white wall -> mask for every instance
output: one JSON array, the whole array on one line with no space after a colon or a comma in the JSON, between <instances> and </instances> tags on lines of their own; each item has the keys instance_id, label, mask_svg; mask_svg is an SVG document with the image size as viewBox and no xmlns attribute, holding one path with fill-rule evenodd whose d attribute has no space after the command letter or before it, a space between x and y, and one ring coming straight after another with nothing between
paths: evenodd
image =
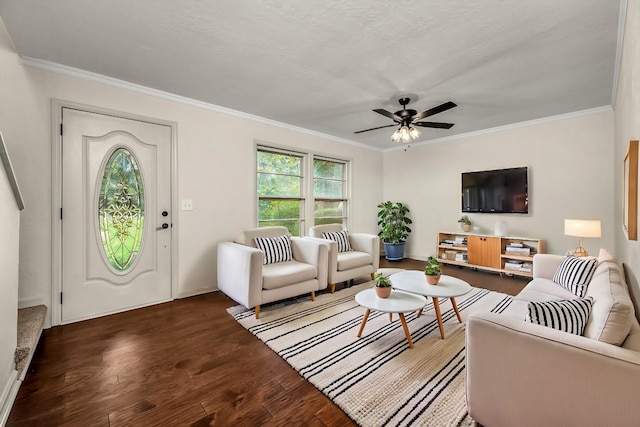
<instances>
[{"instance_id":1,"label":"white wall","mask_svg":"<svg viewBox=\"0 0 640 427\"><path fill-rule=\"evenodd\" d=\"M19 298L22 305L45 304L51 306L51 147L50 102L53 98L176 122L178 153L178 199L193 199L194 211L180 212L177 223L179 236L179 297L207 291L215 288L216 266L216 246L218 242L237 238L244 229L255 226L255 185L254 140L353 159L352 182L351 230L366 232L377 232L375 207L382 199L382 153L314 135L218 112L88 80L23 66L13 47L4 27L0 20L0 67L3 76L0 80L0 128L16 154L13 159L27 207L23 210L20 246L20 281Z\"/></svg>"},{"instance_id":2,"label":"white wall","mask_svg":"<svg viewBox=\"0 0 640 427\"><path fill-rule=\"evenodd\" d=\"M640 3L635 0L629 0L627 12L620 70L615 106L615 117L614 182L615 188L613 204L615 209L614 216L615 220L616 256L624 263L627 280L636 303L636 314L640 316L640 242L627 240L622 227L622 188L623 174L622 163L629 141L640 139Z\"/></svg>"},{"instance_id":3,"label":"white wall","mask_svg":"<svg viewBox=\"0 0 640 427\"><path fill-rule=\"evenodd\" d=\"M18 266L20 214L13 193L1 162L0 163L0 236L2 243L0 247L0 376L0 411L8 398L11 388L16 380L15 361L15 352L17 344L17 312L18 290ZM0 421L6 414L0 412Z\"/></svg>"},{"instance_id":4,"label":"white wall","mask_svg":"<svg viewBox=\"0 0 640 427\"><path fill-rule=\"evenodd\" d=\"M577 246L578 238L563 236L564 218L598 219L602 220L602 239L585 239L585 248L592 254L597 254L600 247L614 250L613 189L613 111L605 111L496 130L473 136L416 146L403 150L384 152L384 200L399 201L408 204L414 222L413 231L408 241L407 252L410 257L421 259L436 254L437 231L461 230L457 221L461 216L461 172L524 166L529 166L529 214L469 214L475 226L479 226L481 233L493 234L496 220L507 221L509 235L545 239L547 253L563 254Z\"/></svg>"}]
</instances>

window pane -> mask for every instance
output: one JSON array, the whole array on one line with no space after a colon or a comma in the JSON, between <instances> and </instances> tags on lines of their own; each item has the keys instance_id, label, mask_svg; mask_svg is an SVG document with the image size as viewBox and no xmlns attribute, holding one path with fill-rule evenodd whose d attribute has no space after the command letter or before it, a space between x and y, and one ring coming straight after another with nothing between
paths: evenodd
<instances>
[{"instance_id":1,"label":"window pane","mask_svg":"<svg viewBox=\"0 0 640 427\"><path fill-rule=\"evenodd\" d=\"M314 159L314 177L319 178L327 178L339 180L343 180L344 168L344 164L336 162Z\"/></svg>"},{"instance_id":2,"label":"window pane","mask_svg":"<svg viewBox=\"0 0 640 427\"><path fill-rule=\"evenodd\" d=\"M344 208L343 210L344 202L342 201L315 201L314 206L314 225L328 224L339 223L343 223L344 219Z\"/></svg>"},{"instance_id":3,"label":"window pane","mask_svg":"<svg viewBox=\"0 0 640 427\"><path fill-rule=\"evenodd\" d=\"M101 183L98 204L98 218L102 243L107 260L117 271L125 271L131 266L139 250L142 240L144 228L144 213L145 207L143 181L136 161L130 151L124 148L118 148L110 157L106 164Z\"/></svg>"},{"instance_id":4,"label":"window pane","mask_svg":"<svg viewBox=\"0 0 640 427\"><path fill-rule=\"evenodd\" d=\"M265 174L258 174L258 194L262 196L289 196L296 197L301 195L301 186L302 179L297 176L289 176Z\"/></svg>"},{"instance_id":5,"label":"window pane","mask_svg":"<svg viewBox=\"0 0 640 427\"><path fill-rule=\"evenodd\" d=\"M301 157L290 155L262 151L258 151L257 162L257 168L258 172L276 173L286 175L294 175L301 176Z\"/></svg>"},{"instance_id":6,"label":"window pane","mask_svg":"<svg viewBox=\"0 0 640 427\"><path fill-rule=\"evenodd\" d=\"M266 200L259 200L259 204L258 217L259 221L274 219L295 219L297 222L300 218L301 201L297 200L282 200L268 199Z\"/></svg>"},{"instance_id":7,"label":"window pane","mask_svg":"<svg viewBox=\"0 0 640 427\"><path fill-rule=\"evenodd\" d=\"M326 197L333 198L343 198L343 181L332 181L320 179L314 179L314 196L317 198L322 198Z\"/></svg>"}]
</instances>

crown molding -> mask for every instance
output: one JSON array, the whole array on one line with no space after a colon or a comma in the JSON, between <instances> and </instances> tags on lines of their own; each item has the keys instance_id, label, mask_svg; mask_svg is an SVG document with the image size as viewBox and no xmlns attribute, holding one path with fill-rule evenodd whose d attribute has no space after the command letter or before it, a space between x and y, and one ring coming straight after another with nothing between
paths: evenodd
<instances>
[{"instance_id":1,"label":"crown molding","mask_svg":"<svg viewBox=\"0 0 640 427\"><path fill-rule=\"evenodd\" d=\"M613 107L609 105L605 106L568 113L536 119L475 131L434 139L422 142L409 143L383 150L385 152L404 150L409 146L415 147L448 141L461 139L497 132L545 123L577 117L605 112L609 112L613 111Z\"/></svg>"},{"instance_id":2,"label":"crown molding","mask_svg":"<svg viewBox=\"0 0 640 427\"><path fill-rule=\"evenodd\" d=\"M350 140L303 128L243 112L171 93L99 74L52 62L21 55L20 57L22 65L33 68L56 73L102 84L116 88L138 93L149 96L194 107L232 116L293 131L342 143L374 151L383 151L382 149Z\"/></svg>"}]
</instances>

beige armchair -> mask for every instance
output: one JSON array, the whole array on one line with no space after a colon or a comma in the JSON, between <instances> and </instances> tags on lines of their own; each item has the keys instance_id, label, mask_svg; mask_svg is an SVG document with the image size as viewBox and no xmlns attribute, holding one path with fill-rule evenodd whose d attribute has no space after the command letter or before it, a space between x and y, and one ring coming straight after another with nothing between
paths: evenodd
<instances>
[{"instance_id":1,"label":"beige armchair","mask_svg":"<svg viewBox=\"0 0 640 427\"><path fill-rule=\"evenodd\" d=\"M379 267L380 247L379 237L377 235L358 233L348 233L348 239L352 251L342 252L338 252L338 242L324 239L322 233L332 232L339 232L343 230L342 224L328 224L311 227L309 231L309 238L314 239L322 239L329 244L328 265L328 277L329 287L332 293L335 292L336 284L350 280L361 276L370 275L372 279Z\"/></svg>"},{"instance_id":2,"label":"beige armchair","mask_svg":"<svg viewBox=\"0 0 640 427\"><path fill-rule=\"evenodd\" d=\"M260 305L308 293L315 299L315 291L327 288L327 270L328 244L298 237L290 237L292 259L288 261L263 264L264 252L256 247L255 238L275 238L288 235L288 230L284 227L267 227L245 230L241 243L229 242L218 243L217 270L218 288L232 299L250 309L255 307L255 316L259 317Z\"/></svg>"}]
</instances>

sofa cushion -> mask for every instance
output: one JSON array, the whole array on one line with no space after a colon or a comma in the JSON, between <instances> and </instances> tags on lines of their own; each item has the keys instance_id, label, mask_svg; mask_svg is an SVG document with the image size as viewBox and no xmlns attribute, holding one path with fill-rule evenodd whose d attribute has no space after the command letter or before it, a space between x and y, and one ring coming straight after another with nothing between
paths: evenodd
<instances>
[{"instance_id":1,"label":"sofa cushion","mask_svg":"<svg viewBox=\"0 0 640 427\"><path fill-rule=\"evenodd\" d=\"M582 335L586 325L593 302L591 297L585 298L577 298L566 300L560 300L541 302L529 302L528 307L528 314L526 321L533 323L538 324L562 331L578 335Z\"/></svg>"},{"instance_id":2,"label":"sofa cushion","mask_svg":"<svg viewBox=\"0 0 640 427\"><path fill-rule=\"evenodd\" d=\"M337 242L338 252L346 252L352 250L350 245L349 238L347 230L342 230L338 232L322 232L322 238L327 239Z\"/></svg>"},{"instance_id":3,"label":"sofa cushion","mask_svg":"<svg viewBox=\"0 0 640 427\"><path fill-rule=\"evenodd\" d=\"M298 262L294 260L286 262L274 263L263 266L263 288L268 290L280 288L309 280L315 279L318 273L317 269L314 265Z\"/></svg>"},{"instance_id":4,"label":"sofa cushion","mask_svg":"<svg viewBox=\"0 0 640 427\"><path fill-rule=\"evenodd\" d=\"M629 296L628 290L619 267L616 262L603 262L598 266L585 295L593 297L594 301L591 315L585 329L584 336L619 346L623 343L630 331L634 314L633 304Z\"/></svg>"},{"instance_id":5,"label":"sofa cushion","mask_svg":"<svg viewBox=\"0 0 640 427\"><path fill-rule=\"evenodd\" d=\"M533 278L527 286L514 298L518 300L532 301L537 302L542 301L568 299L575 298L574 294L568 290L549 279L541 278Z\"/></svg>"},{"instance_id":6,"label":"sofa cushion","mask_svg":"<svg viewBox=\"0 0 640 427\"><path fill-rule=\"evenodd\" d=\"M256 247L263 252L263 264L267 264L290 261L292 258L292 253L290 239L289 235L281 235L283 236L271 237L254 237Z\"/></svg>"},{"instance_id":7,"label":"sofa cushion","mask_svg":"<svg viewBox=\"0 0 640 427\"><path fill-rule=\"evenodd\" d=\"M591 259L568 256L562 260L553 278L553 281L564 287L579 297L585 296L586 289L597 266L597 259Z\"/></svg>"},{"instance_id":8,"label":"sofa cushion","mask_svg":"<svg viewBox=\"0 0 640 427\"><path fill-rule=\"evenodd\" d=\"M340 271L350 270L356 268L372 264L373 260L371 254L363 252L355 251L348 252L338 253L337 258L337 270Z\"/></svg>"}]
</instances>

